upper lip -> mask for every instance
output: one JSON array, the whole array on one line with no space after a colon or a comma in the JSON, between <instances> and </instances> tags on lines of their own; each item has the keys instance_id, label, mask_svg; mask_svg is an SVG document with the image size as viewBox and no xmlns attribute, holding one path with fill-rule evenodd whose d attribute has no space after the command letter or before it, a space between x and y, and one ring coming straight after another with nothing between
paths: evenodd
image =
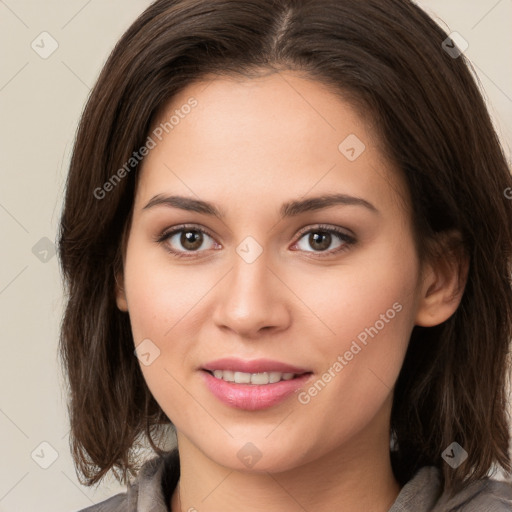
<instances>
[{"instance_id":1,"label":"upper lip","mask_svg":"<svg viewBox=\"0 0 512 512\"><path fill-rule=\"evenodd\" d=\"M311 372L309 370L291 365L286 363L266 359L244 360L236 358L222 358L206 363L203 367L204 370L212 371L217 370L225 370L237 372L250 373L276 372L300 374Z\"/></svg>"}]
</instances>

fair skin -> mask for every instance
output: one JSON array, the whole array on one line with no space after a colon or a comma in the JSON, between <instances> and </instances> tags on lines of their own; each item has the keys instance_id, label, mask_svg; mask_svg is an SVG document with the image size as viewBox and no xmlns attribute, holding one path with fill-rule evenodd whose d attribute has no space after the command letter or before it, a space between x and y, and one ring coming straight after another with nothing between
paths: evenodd
<instances>
[{"instance_id":1,"label":"fair skin","mask_svg":"<svg viewBox=\"0 0 512 512\"><path fill-rule=\"evenodd\" d=\"M392 473L389 456L389 428L392 394L414 325L435 326L453 314L462 296L453 267L421 266L413 241L409 195L398 173L380 152L377 139L354 109L323 86L289 71L250 79L212 78L190 86L175 96L161 119L166 120L192 96L199 102L147 155L140 170L122 276L118 276L117 305L129 314L135 345L148 338L161 353L150 365L140 367L153 396L176 427L181 465L179 488L171 498L172 511L352 511L387 512L401 490ZM228 356L244 360L269 359L309 370L302 387L280 402L259 410L248 410L221 402L205 384L205 363ZM280 218L282 204L335 193L365 200L327 206ZM211 203L224 214L221 218L160 203L144 208L156 196L178 195ZM350 134L355 134L367 148L352 162L337 147ZM263 252L250 264L236 249L250 235ZM181 232L157 243L160 234L186 222L198 241L188 244ZM319 392L300 396L330 369L334 375ZM343 356L372 326L372 335L353 358ZM251 467L238 454L247 450L251 442L261 458ZM325 244L315 245L314 232L324 236ZM341 229L342 237L324 232L330 227ZM342 370L331 369L343 355ZM181 258L169 253L168 249L187 254Z\"/></svg>"}]
</instances>

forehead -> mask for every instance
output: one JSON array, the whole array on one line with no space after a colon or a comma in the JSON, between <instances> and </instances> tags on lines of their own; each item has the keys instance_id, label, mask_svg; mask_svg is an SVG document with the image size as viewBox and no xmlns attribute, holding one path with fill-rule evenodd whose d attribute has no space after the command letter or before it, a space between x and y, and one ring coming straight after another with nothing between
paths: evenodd
<instances>
[{"instance_id":1,"label":"forehead","mask_svg":"<svg viewBox=\"0 0 512 512\"><path fill-rule=\"evenodd\" d=\"M311 192L337 192L358 195L365 194L379 198L380 203L406 197L406 190L398 175L379 149L380 142L351 105L321 83L301 77L292 72L281 72L256 78L211 77L184 88L163 108L150 133L156 144L145 158L141 166L136 198L137 203L149 200L153 195L178 189L189 194L215 196L223 195L230 200L261 194L271 197L302 196Z\"/></svg>"}]
</instances>

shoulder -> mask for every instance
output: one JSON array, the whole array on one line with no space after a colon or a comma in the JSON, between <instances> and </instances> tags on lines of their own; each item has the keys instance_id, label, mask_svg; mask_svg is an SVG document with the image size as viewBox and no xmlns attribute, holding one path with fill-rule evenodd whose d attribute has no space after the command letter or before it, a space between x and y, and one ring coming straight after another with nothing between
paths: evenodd
<instances>
[{"instance_id":1,"label":"shoulder","mask_svg":"<svg viewBox=\"0 0 512 512\"><path fill-rule=\"evenodd\" d=\"M402 488L394 504L388 512L512 512L512 484L486 478L473 482L452 496L443 491L441 472L436 466L425 466L418 470L411 480Z\"/></svg>"},{"instance_id":2,"label":"shoulder","mask_svg":"<svg viewBox=\"0 0 512 512\"><path fill-rule=\"evenodd\" d=\"M489 478L485 478L474 482L452 497L443 494L436 507L433 512L457 511L458 512L512 512L512 484L496 480Z\"/></svg>"},{"instance_id":3,"label":"shoulder","mask_svg":"<svg viewBox=\"0 0 512 512\"><path fill-rule=\"evenodd\" d=\"M128 503L127 493L120 493L100 503L91 506L81 510L78 512L114 512L123 510L128 511L132 510L128 508L127 509Z\"/></svg>"},{"instance_id":4,"label":"shoulder","mask_svg":"<svg viewBox=\"0 0 512 512\"><path fill-rule=\"evenodd\" d=\"M135 512L149 509L153 512L168 512L168 503L179 478L179 462L177 450L173 450L162 456L157 456L145 462L141 468L134 482L128 485L126 492L118 494L104 501L81 510L80 512Z\"/></svg>"}]
</instances>

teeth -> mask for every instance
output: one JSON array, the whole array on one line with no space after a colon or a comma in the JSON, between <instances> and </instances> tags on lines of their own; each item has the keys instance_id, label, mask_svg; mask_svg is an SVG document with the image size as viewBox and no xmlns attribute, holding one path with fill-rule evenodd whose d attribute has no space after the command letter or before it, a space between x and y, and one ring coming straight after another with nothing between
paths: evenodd
<instances>
[{"instance_id":1,"label":"teeth","mask_svg":"<svg viewBox=\"0 0 512 512\"><path fill-rule=\"evenodd\" d=\"M235 372L227 370L214 370L213 374L216 378L224 380L228 382L234 382L240 384L247 384L262 385L275 383L284 380L290 380L294 378L296 374L292 373L272 372L255 373Z\"/></svg>"},{"instance_id":2,"label":"teeth","mask_svg":"<svg viewBox=\"0 0 512 512\"><path fill-rule=\"evenodd\" d=\"M281 378L282 374L279 372L270 372L269 375L269 382L271 383L275 383L282 379Z\"/></svg>"}]
</instances>

